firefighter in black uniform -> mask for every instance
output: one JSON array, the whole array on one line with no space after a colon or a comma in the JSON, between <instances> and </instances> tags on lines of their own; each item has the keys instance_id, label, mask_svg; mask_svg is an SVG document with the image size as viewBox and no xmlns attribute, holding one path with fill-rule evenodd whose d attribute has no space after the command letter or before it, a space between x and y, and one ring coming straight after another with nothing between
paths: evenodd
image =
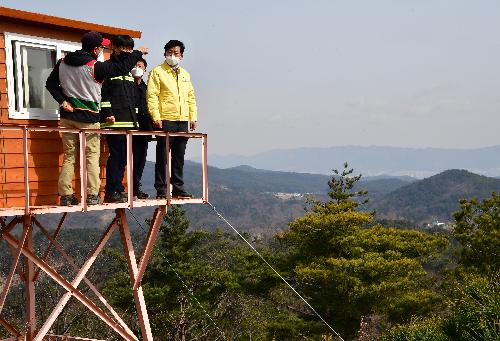
<instances>
[{"instance_id":1,"label":"firefighter in black uniform","mask_svg":"<svg viewBox=\"0 0 500 341\"><path fill-rule=\"evenodd\" d=\"M104 80L102 88L101 114L101 128L105 128L127 130L135 130L139 128L137 115L138 109L138 103L137 88L134 77L129 73ZM127 202L127 197L123 184L123 178L127 162L127 152L126 135L122 134L118 135L105 134L110 154L106 166L106 181L104 202ZM110 60L118 62L126 58L133 49L134 45L133 39L127 35L116 35L111 40L111 47L113 51Z\"/></svg>"}]
</instances>

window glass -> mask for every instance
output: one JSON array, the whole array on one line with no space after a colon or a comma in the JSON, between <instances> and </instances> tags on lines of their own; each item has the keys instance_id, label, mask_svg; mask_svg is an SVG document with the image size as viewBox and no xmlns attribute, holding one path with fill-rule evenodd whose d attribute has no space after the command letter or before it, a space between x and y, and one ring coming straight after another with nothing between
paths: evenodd
<instances>
[{"instance_id":1,"label":"window glass","mask_svg":"<svg viewBox=\"0 0 500 341\"><path fill-rule=\"evenodd\" d=\"M17 53L15 53L16 49L16 42L12 41L12 51L14 51L12 58L14 67L13 78L13 85L15 90L14 94L15 100L15 109L16 111L20 111L21 103L20 105L19 99L20 101L19 94L19 90L18 92L19 86L19 79L17 70L16 66L20 63Z\"/></svg>"},{"instance_id":2,"label":"window glass","mask_svg":"<svg viewBox=\"0 0 500 341\"><path fill-rule=\"evenodd\" d=\"M4 32L5 43L9 115L10 119L30 119L53 120L59 119L59 105L45 88L45 84L57 61L68 53L77 50L81 47L80 43L57 40L40 37L22 35L14 33Z\"/></svg>"},{"instance_id":3,"label":"window glass","mask_svg":"<svg viewBox=\"0 0 500 341\"><path fill-rule=\"evenodd\" d=\"M24 97L25 108L56 109L58 108L58 104L52 97L45 87L45 83L56 62L56 51L43 48L24 46L21 47L22 63L22 70Z\"/></svg>"}]
</instances>

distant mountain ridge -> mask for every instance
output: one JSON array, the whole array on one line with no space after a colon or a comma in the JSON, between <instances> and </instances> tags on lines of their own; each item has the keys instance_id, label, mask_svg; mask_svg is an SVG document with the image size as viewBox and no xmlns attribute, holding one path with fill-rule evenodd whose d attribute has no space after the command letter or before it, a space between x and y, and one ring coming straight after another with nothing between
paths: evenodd
<instances>
[{"instance_id":1,"label":"distant mountain ridge","mask_svg":"<svg viewBox=\"0 0 500 341\"><path fill-rule=\"evenodd\" d=\"M385 217L391 219L405 219L418 222L427 221L431 219L436 219L449 221L453 219L453 213L459 209L459 200L475 198L483 199L491 195L492 192L500 193L500 179L483 176L466 171L454 169L443 172L431 177L402 186L372 202L368 207L376 211L379 216Z\"/></svg>"},{"instance_id":2,"label":"distant mountain ridge","mask_svg":"<svg viewBox=\"0 0 500 341\"><path fill-rule=\"evenodd\" d=\"M306 205L306 195L313 195L321 200L327 200L328 180L332 177L326 175L270 171L244 166L227 169L208 167L209 200L230 222L242 230L254 233L273 233L286 227L288 222L304 214ZM420 224L436 219L443 220L452 220L452 215L459 207L458 201L463 198L486 198L493 191L500 193L500 179L486 177L463 170L448 170L437 175L421 180L405 177L378 176L374 177L363 177L354 190L363 189L368 190L369 203L363 207L368 211L376 210L378 219L396 219L411 220ZM224 223L214 214L209 205L183 205L187 211L193 229L221 227L225 229ZM69 226L82 228L108 225L113 217L113 211L72 214L68 221ZM184 172L187 189L197 197L201 197L201 164L186 161ZM154 197L154 163L147 162L143 177L143 190ZM141 221L150 218L154 208L133 208L134 215ZM134 219L130 219L131 228L138 226Z\"/></svg>"},{"instance_id":3,"label":"distant mountain ridge","mask_svg":"<svg viewBox=\"0 0 500 341\"><path fill-rule=\"evenodd\" d=\"M475 173L490 176L500 176L500 145L488 147L472 149L412 148L373 146L343 146L324 148L305 148L274 150L267 151L250 156L228 155L209 155L208 160L210 165L221 168L226 168L247 165L259 169L294 172L324 174L331 174L332 168L341 168L343 163L347 162L358 172L368 176L383 175L407 175L419 178L428 177L449 169L465 169Z\"/></svg>"},{"instance_id":4,"label":"distant mountain ridge","mask_svg":"<svg viewBox=\"0 0 500 341\"><path fill-rule=\"evenodd\" d=\"M449 221L453 220L453 213L459 209L459 200L475 198L482 199L491 195L493 191L500 193L500 179L479 175L462 169L451 169L421 180L407 177L393 177L387 176L363 177L355 189L367 189L370 202L364 209L377 211L377 217L395 220L409 220L421 224L435 219ZM284 201L272 196L278 192L312 193L321 199L327 199L326 194L328 190L327 182L331 176L313 174L270 171L245 166L227 169L209 167L209 178L211 197L214 202L223 202L235 220L239 219L238 210L244 215L259 206L262 211L254 210L254 218L246 217L256 224L262 219L280 218L276 220L277 225L282 225L278 221L285 222L287 215L295 216L303 213L305 202L303 197ZM193 207L188 209L192 212L199 210L199 207ZM192 167L196 167L196 163L190 163Z\"/></svg>"}]
</instances>

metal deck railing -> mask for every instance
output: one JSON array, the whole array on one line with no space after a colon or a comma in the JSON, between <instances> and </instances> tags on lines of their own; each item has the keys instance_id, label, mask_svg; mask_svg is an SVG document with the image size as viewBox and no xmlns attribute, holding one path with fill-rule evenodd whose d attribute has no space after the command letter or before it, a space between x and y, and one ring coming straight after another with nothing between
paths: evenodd
<instances>
[{"instance_id":1,"label":"metal deck railing","mask_svg":"<svg viewBox=\"0 0 500 341\"><path fill-rule=\"evenodd\" d=\"M5 126L0 126L0 131L21 131L23 143L24 177L24 184L25 202L24 207L0 207L0 216L10 216L32 214L78 212L96 211L123 208L127 208L168 205L172 204L203 203L208 203L207 147L207 135L200 133L172 133L157 131L132 131L97 129L74 129L54 127L30 126L26 125L18 126ZM189 138L201 139L202 157L202 196L197 198L183 199L172 198L170 190L167 193L167 199L142 199L134 200L133 193L133 165L132 136L139 135L166 136L167 164L166 171L167 189L171 188L170 184L171 156L168 137L181 136ZM79 134L80 200L80 204L72 206L45 205L30 205L30 190L29 165L28 134L30 132L65 132ZM86 134L117 134L126 135L127 151L127 166L126 170L128 199L126 203L104 203L97 205L87 205L86 146Z\"/></svg>"}]
</instances>

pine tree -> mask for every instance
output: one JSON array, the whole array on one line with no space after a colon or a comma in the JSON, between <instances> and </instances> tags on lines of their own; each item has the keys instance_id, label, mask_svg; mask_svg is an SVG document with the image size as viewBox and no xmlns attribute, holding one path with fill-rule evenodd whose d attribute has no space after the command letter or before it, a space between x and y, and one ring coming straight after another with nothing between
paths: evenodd
<instances>
[{"instance_id":1,"label":"pine tree","mask_svg":"<svg viewBox=\"0 0 500 341\"><path fill-rule=\"evenodd\" d=\"M353 337L358 329L363 316L374 314L383 314L390 321L399 321L416 312L424 312L439 301L439 296L428 289L429 277L423 266L423 262L443 248L446 244L445 238L416 231L387 228L380 225L367 228L374 214L358 210L366 191L353 191L354 185L361 179L360 175L352 177L353 170L345 163L343 172L335 171L329 183L331 200L324 202L315 202L313 208L306 215L291 222L288 229L278 237L291 250L288 260L292 270L291 274L314 307L347 337Z\"/></svg>"}]
</instances>

